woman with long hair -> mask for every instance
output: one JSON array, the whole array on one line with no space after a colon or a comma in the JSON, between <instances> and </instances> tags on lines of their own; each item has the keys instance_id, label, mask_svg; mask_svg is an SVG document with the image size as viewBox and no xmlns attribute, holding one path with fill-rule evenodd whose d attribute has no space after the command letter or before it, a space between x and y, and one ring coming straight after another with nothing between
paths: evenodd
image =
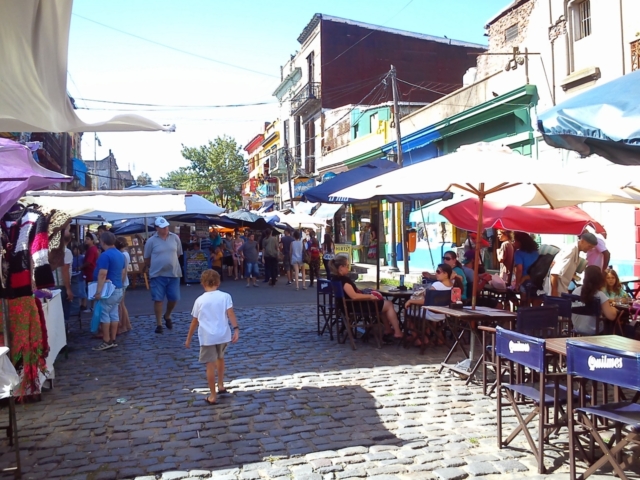
<instances>
[{"instance_id":1,"label":"woman with long hair","mask_svg":"<svg viewBox=\"0 0 640 480\"><path fill-rule=\"evenodd\" d=\"M310 229L310 237L306 245L307 249L309 253L309 275L310 281L309 286L312 287L314 283L314 279L318 280L320 277L320 268L321 252L319 244L314 231Z\"/></svg>"},{"instance_id":2,"label":"woman with long hair","mask_svg":"<svg viewBox=\"0 0 640 480\"><path fill-rule=\"evenodd\" d=\"M455 275L451 266L443 263L438 265L435 273L436 277L436 281L428 288L431 290L450 290L455 287L459 288L462 291L463 286L461 280ZM417 338L417 334L414 322L410 317L407 317L407 324L405 328L412 333L408 340L413 340L415 346L422 346L421 341ZM409 299L405 304L405 312L409 312L409 308L413 305L421 307L424 303L424 298ZM435 321L443 321L446 316L428 311L424 313L428 320ZM444 344L444 338L440 330L433 330L437 335L436 344L440 345ZM429 344L428 336L433 332L427 328L425 338L425 344Z\"/></svg>"},{"instance_id":3,"label":"woman with long hair","mask_svg":"<svg viewBox=\"0 0 640 480\"><path fill-rule=\"evenodd\" d=\"M514 247L512 242L513 232L507 230L499 229L497 232L497 236L500 243L500 246L496 253L500 268L500 276L507 285L511 285L514 260Z\"/></svg>"},{"instance_id":4,"label":"woman with long hair","mask_svg":"<svg viewBox=\"0 0 640 480\"><path fill-rule=\"evenodd\" d=\"M128 245L127 238L120 236L116 238L115 247L122 253L125 260L125 275L123 280L122 299L118 306L119 312L119 317L118 334L129 332L132 328L127 308L126 309L125 300L126 290L129 285L129 279L127 274L129 263L130 265L130 255L127 249Z\"/></svg>"},{"instance_id":5,"label":"woman with long hair","mask_svg":"<svg viewBox=\"0 0 640 480\"><path fill-rule=\"evenodd\" d=\"M622 286L619 277L617 273L614 269L608 268L610 269L605 270L605 285L603 291L609 299L630 298L628 293Z\"/></svg>"},{"instance_id":6,"label":"woman with long hair","mask_svg":"<svg viewBox=\"0 0 640 480\"><path fill-rule=\"evenodd\" d=\"M602 271L600 267L591 265L586 267L582 285L574 290L572 294L580 296L580 302L587 306L592 305L596 300L600 303L602 315L609 320L614 320L617 316L618 312L610 303L608 298L602 290L605 284L605 279ZM602 332L598 332L598 318L594 315L586 315L573 313L572 316L572 322L575 331L583 335L596 335Z\"/></svg>"},{"instance_id":7,"label":"woman with long hair","mask_svg":"<svg viewBox=\"0 0 640 480\"><path fill-rule=\"evenodd\" d=\"M295 230L293 235L294 239L290 247L290 255L291 259L290 262L294 270L295 289L299 291L299 274L301 269L302 275L302 289L306 290L305 282L306 270L303 253L304 247L304 243L301 239L301 234L299 230Z\"/></svg>"},{"instance_id":8,"label":"woman with long hair","mask_svg":"<svg viewBox=\"0 0 640 480\"><path fill-rule=\"evenodd\" d=\"M385 335L388 336L392 334L394 338L403 338L397 315L392 302L380 298L375 294L368 294L364 293L360 290L349 276L350 269L349 260L346 256L339 255L330 261L330 267L334 275L333 279L342 283L345 296L350 299L354 300L361 299L374 300L378 303L378 307L383 319L385 330Z\"/></svg>"}]
</instances>

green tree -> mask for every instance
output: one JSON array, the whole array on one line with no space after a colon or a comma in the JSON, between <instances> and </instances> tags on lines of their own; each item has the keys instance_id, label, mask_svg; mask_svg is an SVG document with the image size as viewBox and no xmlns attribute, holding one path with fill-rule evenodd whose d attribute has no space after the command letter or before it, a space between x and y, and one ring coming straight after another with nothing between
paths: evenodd
<instances>
[{"instance_id":1,"label":"green tree","mask_svg":"<svg viewBox=\"0 0 640 480\"><path fill-rule=\"evenodd\" d=\"M205 145L198 147L187 147L183 145L181 153L185 159L189 161L190 165L170 172L159 181L161 186L199 192L213 202L226 209L236 209L242 205L241 190L243 182L247 180L247 173L245 161L240 152L241 148L233 138L227 136L219 137Z\"/></svg>"},{"instance_id":2,"label":"green tree","mask_svg":"<svg viewBox=\"0 0 640 480\"><path fill-rule=\"evenodd\" d=\"M141 172L136 179L136 184L142 186L146 185L150 185L153 183L152 180L151 176L147 173L145 172Z\"/></svg>"}]
</instances>

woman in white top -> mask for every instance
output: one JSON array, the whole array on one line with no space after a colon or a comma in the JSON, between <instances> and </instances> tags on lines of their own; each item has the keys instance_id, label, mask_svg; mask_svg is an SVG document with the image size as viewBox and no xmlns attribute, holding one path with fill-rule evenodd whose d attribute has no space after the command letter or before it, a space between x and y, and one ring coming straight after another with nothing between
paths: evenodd
<instances>
[{"instance_id":1,"label":"woman in white top","mask_svg":"<svg viewBox=\"0 0 640 480\"><path fill-rule=\"evenodd\" d=\"M295 277L296 290L299 290L299 280L298 275L301 268L302 274L302 286L303 290L306 290L305 282L306 280L305 264L303 259L304 243L301 239L300 231L296 230L293 235L294 239L290 246L291 265L294 269L294 279Z\"/></svg>"},{"instance_id":2,"label":"woman in white top","mask_svg":"<svg viewBox=\"0 0 640 480\"><path fill-rule=\"evenodd\" d=\"M130 283L128 275L126 272L123 280L122 299L119 305L119 317L118 334L125 333L131 330L132 328L128 312L125 303L125 298L126 290ZM123 254L125 261L125 267L124 271L128 272L130 261L130 255L127 249L128 245L127 238L120 236L116 238L115 247Z\"/></svg>"},{"instance_id":3,"label":"woman in white top","mask_svg":"<svg viewBox=\"0 0 640 480\"><path fill-rule=\"evenodd\" d=\"M594 265L586 267L582 286L576 288L573 292L574 295L580 295L581 303L574 303L574 308L583 304L587 306L591 306L596 298L600 304L602 316L609 320L614 320L619 312L610 304L609 299L602 290L605 284L605 278L600 267ZM584 335L597 335L602 333L598 327L598 318L593 315L586 315L573 313L572 316L572 321L574 329L577 333Z\"/></svg>"},{"instance_id":4,"label":"woman in white top","mask_svg":"<svg viewBox=\"0 0 640 480\"><path fill-rule=\"evenodd\" d=\"M458 278L454 273L452 267L447 264L439 264L435 273L436 281L428 288L431 290L450 290L454 287L462 288L462 284ZM425 319L435 322L439 322L445 320L445 315L433 313L428 311L424 313ZM428 337L430 333L435 333L437 337L436 340L436 345L441 345L445 342L440 331L427 329L425 341L428 345ZM411 299L405 303L405 312L408 312L411 305L424 306L424 296L423 298ZM409 319L408 324L408 329L415 332L415 327ZM421 342L416 337L414 345L421 346Z\"/></svg>"}]
</instances>

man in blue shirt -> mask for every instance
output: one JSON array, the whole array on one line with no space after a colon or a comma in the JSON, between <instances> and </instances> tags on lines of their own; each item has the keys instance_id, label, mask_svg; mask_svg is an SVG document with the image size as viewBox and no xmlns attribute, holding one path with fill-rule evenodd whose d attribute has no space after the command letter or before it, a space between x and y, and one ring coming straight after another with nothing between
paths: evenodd
<instances>
[{"instance_id":1,"label":"man in blue shirt","mask_svg":"<svg viewBox=\"0 0 640 480\"><path fill-rule=\"evenodd\" d=\"M119 320L118 308L123 296L123 285L126 274L124 255L115 248L115 235L110 232L105 232L100 235L100 242L104 250L98 258L94 275L97 282L96 294L94 298L99 304L94 308L100 308L100 325L103 337L103 342L92 350L99 351L117 347L116 338ZM103 288L107 282L111 282L115 288L112 294L107 298L102 298Z\"/></svg>"}]
</instances>

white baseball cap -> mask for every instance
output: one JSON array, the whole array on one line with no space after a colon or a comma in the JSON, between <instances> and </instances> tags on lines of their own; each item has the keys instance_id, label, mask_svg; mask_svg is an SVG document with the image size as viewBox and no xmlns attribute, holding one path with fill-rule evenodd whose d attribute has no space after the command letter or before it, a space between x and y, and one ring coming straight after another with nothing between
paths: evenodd
<instances>
[{"instance_id":1,"label":"white baseball cap","mask_svg":"<svg viewBox=\"0 0 640 480\"><path fill-rule=\"evenodd\" d=\"M168 221L163 217L157 217L155 221L155 226L161 228L167 227L170 225Z\"/></svg>"}]
</instances>

